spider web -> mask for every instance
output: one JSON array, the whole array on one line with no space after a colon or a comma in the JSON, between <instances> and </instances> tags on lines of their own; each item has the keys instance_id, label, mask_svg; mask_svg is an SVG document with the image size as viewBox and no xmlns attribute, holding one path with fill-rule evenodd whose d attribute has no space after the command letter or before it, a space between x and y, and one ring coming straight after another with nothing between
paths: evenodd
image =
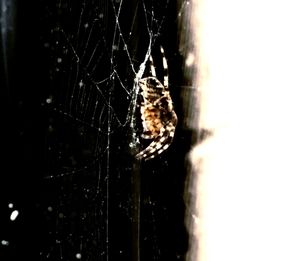
<instances>
[{"instance_id":1,"label":"spider web","mask_svg":"<svg viewBox=\"0 0 300 261\"><path fill-rule=\"evenodd\" d=\"M164 19L168 6L168 1L155 5L152 1L148 7L144 1L139 1L128 4L123 1L84 1L78 5L67 3L57 2L52 8L60 11L52 15L53 23L49 37L44 44L49 51L50 61L52 68L50 72L49 96L45 100L46 107L51 107L70 121L82 124L85 131L94 131L103 137L107 137L109 142L109 136L123 128L129 126L134 129L136 124L135 120L136 116L138 89L136 82L143 76L151 50L161 32ZM105 151L98 151L97 143L95 143L95 158L100 158ZM134 137L130 147L134 148L138 140ZM140 35L138 40L132 35L137 33ZM133 17L131 22L126 21L128 16Z\"/></svg>"},{"instance_id":2,"label":"spider web","mask_svg":"<svg viewBox=\"0 0 300 261\"><path fill-rule=\"evenodd\" d=\"M139 95L138 80L148 74L147 62L151 53L158 60L159 46L163 44L170 59L169 69L172 70L172 59L168 36L172 39L176 51L176 33L174 37L166 30L172 26L175 32L177 20L188 2L184 1L178 7L176 2L166 0L162 1L84 0L80 1L58 0L45 0L40 2L42 17L40 21L42 30L40 34L46 77L42 87L45 92L41 106L46 119L45 128L44 172L41 184L42 189L39 209L43 222L42 238L39 247L39 260L183 260L186 249L186 240L182 221L176 220L174 225L164 228L178 209L183 210L180 194L174 197L180 186L175 185L162 197L161 191L165 191L165 184L174 181L167 159L161 156L162 160L154 160L153 167L148 164L141 174L144 165L134 160L134 156L144 144L139 139L140 130L139 115ZM174 200L181 206L169 211L167 205ZM162 66L157 64L158 78L162 79ZM174 234L184 235L182 239L175 239Z\"/></svg>"}]
</instances>

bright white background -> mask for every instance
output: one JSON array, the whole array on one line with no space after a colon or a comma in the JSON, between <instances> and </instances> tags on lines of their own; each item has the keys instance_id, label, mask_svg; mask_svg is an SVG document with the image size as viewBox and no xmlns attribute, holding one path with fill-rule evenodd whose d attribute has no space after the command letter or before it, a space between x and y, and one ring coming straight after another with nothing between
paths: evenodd
<instances>
[{"instance_id":1,"label":"bright white background","mask_svg":"<svg viewBox=\"0 0 300 261\"><path fill-rule=\"evenodd\" d=\"M250 1L240 0L204 0L200 1L194 0L194 17L201 26L195 26L195 39L199 41L200 65L209 72L203 76L200 72L198 82L203 90L202 98L205 109L204 125L215 130L215 136L199 150L194 150L194 156L204 153L204 171L199 180L198 188L201 195L195 217L198 220L201 250L193 256L195 261L233 261L300 260L300 76L300 2L289 0L282 1L254 0Z\"/></svg>"}]
</instances>

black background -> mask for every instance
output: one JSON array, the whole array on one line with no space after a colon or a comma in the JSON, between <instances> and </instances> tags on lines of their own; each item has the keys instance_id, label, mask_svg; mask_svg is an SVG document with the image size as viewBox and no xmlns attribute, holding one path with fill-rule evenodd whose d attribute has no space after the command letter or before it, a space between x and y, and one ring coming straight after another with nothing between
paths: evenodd
<instances>
[{"instance_id":1,"label":"black background","mask_svg":"<svg viewBox=\"0 0 300 261\"><path fill-rule=\"evenodd\" d=\"M92 44L85 47L90 56L96 45L98 35L106 39L106 45L111 47L115 22L111 1L80 1L44 1L10 2L13 19L7 35L2 34L1 60L1 129L0 222L0 241L5 240L10 244L0 244L0 260L79 260L79 254L82 260L183 260L188 246L188 238L184 223L185 206L183 198L186 174L185 165L185 156L191 145L191 131L182 127L182 107L180 93L186 83L182 76L182 57L178 49L177 19L179 10L175 1L146 1L146 10L154 10L158 21L162 21L161 29L153 28L154 33L153 56L157 57L158 45L164 45L169 65L170 86L179 120L174 141L170 149L155 159L147 162L137 162L132 155L146 145L142 144L130 150L129 145L135 132L129 125L119 126L113 117L101 126L106 130L110 124L112 133L98 131L93 121L80 118L78 109L72 108L68 111L59 104L70 104L70 96L66 90L66 78L74 76L69 68L75 63L71 56L65 58L59 73L55 72L54 62L60 56L61 46L69 40L62 36L62 27L66 34L71 35L78 29L78 16L84 9L83 20L93 19L92 14L103 8L106 22L89 40ZM124 36L131 30L133 36L127 43L136 69L143 58L148 45L147 30L142 10L137 12L137 22L132 22L136 5L141 5L141 1L124 1L120 19ZM116 83L113 91L104 91L103 105L106 109L109 98L120 118L126 118L122 113L130 106ZM126 61L127 57L122 51L116 51L114 58L120 76L126 79L126 85L130 90L134 77ZM105 75L111 66L110 59L104 59L99 62L94 61L97 75ZM9 217L14 208L20 213L14 222ZM50 96L55 101L49 105L46 101ZM8 208L8 203L13 203L13 209ZM92 107L96 108L95 102L91 100ZM100 48L99 54L107 53ZM85 67L79 68L80 74Z\"/></svg>"}]
</instances>

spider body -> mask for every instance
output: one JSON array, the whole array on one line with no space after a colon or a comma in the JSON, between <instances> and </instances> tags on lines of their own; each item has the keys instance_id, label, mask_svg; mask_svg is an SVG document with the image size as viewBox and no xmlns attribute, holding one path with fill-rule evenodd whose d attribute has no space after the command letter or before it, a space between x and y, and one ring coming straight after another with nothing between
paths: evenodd
<instances>
[{"instance_id":1,"label":"spider body","mask_svg":"<svg viewBox=\"0 0 300 261\"><path fill-rule=\"evenodd\" d=\"M168 73L167 61L165 57L163 48L161 46L161 52L163 59L164 79L163 84L157 79L152 57L150 55L150 62L151 76L143 78L138 83L141 90L142 101L140 110L143 128L143 132L141 136L144 139L152 139L152 142L146 148L135 156L139 159L143 159L147 160L153 158L167 149L170 145L173 139L177 122L177 116L174 110L172 99L170 95L168 84L168 78L167 71Z\"/></svg>"}]
</instances>

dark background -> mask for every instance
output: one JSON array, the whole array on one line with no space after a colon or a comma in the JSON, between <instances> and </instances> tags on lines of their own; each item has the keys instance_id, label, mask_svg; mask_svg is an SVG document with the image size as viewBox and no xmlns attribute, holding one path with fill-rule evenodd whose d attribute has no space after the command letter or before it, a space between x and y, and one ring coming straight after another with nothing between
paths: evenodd
<instances>
[{"instance_id":1,"label":"dark background","mask_svg":"<svg viewBox=\"0 0 300 261\"><path fill-rule=\"evenodd\" d=\"M184 2L168 1L48 1L1 1L1 46L0 51L1 127L0 222L0 260L184 260L188 245L188 238L184 223L185 156L191 145L191 132L182 126L183 117L180 93L188 83L182 76L182 56L178 48L178 17ZM147 145L133 138L141 132L138 111L134 109L133 80L148 47L149 39L153 40L151 48L154 60L160 61L159 46L164 46L169 67L170 87L179 121L173 145L160 156L148 162L137 162L133 155ZM12 210L19 210L19 215L14 222L9 219ZM161 77L161 66L157 65L158 77ZM116 17L121 3L120 16ZM84 87L79 87L82 80ZM12 202L13 208L7 207Z\"/></svg>"}]
</instances>

